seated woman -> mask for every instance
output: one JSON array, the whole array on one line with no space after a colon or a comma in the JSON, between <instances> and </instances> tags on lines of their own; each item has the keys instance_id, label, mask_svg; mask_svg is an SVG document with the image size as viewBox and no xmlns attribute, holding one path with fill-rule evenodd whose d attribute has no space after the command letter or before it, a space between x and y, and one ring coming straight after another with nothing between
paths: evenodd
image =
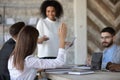
<instances>
[{"instance_id":1,"label":"seated woman","mask_svg":"<svg viewBox=\"0 0 120 80\"><path fill-rule=\"evenodd\" d=\"M36 47L39 33L38 32L35 27L29 26L25 26L20 32L17 39L15 48L10 57L8 63L8 67L10 74L10 76L11 80L34 80L35 77L38 70L41 69L54 68L59 67L63 65L64 65L65 61L64 63L65 59L64 61L65 49L64 50L65 46L65 40L67 32L67 29L65 25L66 24L62 24L60 27L58 32L59 36L59 48L58 55L56 59L40 59L37 57L33 56L33 53ZM45 53L40 53L43 54Z\"/></svg>"}]
</instances>

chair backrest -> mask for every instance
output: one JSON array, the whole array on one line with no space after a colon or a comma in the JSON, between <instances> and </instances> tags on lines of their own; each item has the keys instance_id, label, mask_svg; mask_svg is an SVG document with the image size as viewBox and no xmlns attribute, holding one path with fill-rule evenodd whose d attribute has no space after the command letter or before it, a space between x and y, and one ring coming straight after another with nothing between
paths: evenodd
<instances>
[{"instance_id":1,"label":"chair backrest","mask_svg":"<svg viewBox=\"0 0 120 80\"><path fill-rule=\"evenodd\" d=\"M102 57L103 53L101 52L94 52L92 55L91 65L91 69L96 70L100 70L101 69Z\"/></svg>"}]
</instances>

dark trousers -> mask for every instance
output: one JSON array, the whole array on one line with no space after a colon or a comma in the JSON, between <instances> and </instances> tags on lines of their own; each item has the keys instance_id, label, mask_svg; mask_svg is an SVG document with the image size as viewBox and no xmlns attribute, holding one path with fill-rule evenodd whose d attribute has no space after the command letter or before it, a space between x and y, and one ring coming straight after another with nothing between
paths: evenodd
<instances>
[{"instance_id":1,"label":"dark trousers","mask_svg":"<svg viewBox=\"0 0 120 80\"><path fill-rule=\"evenodd\" d=\"M40 59L56 59L56 57L40 57Z\"/></svg>"}]
</instances>

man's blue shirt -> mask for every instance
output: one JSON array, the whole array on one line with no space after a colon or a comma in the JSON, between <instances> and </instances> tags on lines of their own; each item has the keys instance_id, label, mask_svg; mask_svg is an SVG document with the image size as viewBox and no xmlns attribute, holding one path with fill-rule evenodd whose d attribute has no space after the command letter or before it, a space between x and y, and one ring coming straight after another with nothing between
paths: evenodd
<instances>
[{"instance_id":1,"label":"man's blue shirt","mask_svg":"<svg viewBox=\"0 0 120 80\"><path fill-rule=\"evenodd\" d=\"M105 49L103 52L102 65L102 69L105 69L108 62L112 62L113 58L113 55L116 53L117 45L114 44L110 47Z\"/></svg>"}]
</instances>

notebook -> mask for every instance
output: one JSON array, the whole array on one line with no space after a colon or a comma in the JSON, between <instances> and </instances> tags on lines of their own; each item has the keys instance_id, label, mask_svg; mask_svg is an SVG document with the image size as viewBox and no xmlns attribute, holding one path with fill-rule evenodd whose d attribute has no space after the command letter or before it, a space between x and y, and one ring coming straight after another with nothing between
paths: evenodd
<instances>
[{"instance_id":1,"label":"notebook","mask_svg":"<svg viewBox=\"0 0 120 80\"><path fill-rule=\"evenodd\" d=\"M78 66L74 65L76 66L69 66L71 67L67 66L66 68L66 66L58 68L50 69L46 69L45 71L46 73L59 74L73 74L77 75L90 74L94 73L94 71L90 69L90 67L83 65Z\"/></svg>"},{"instance_id":2,"label":"notebook","mask_svg":"<svg viewBox=\"0 0 120 80\"><path fill-rule=\"evenodd\" d=\"M59 74L66 74L73 69L72 68L71 66L65 66L61 67L52 69L46 69L45 71L46 73Z\"/></svg>"},{"instance_id":3,"label":"notebook","mask_svg":"<svg viewBox=\"0 0 120 80\"><path fill-rule=\"evenodd\" d=\"M91 74L95 73L95 72L91 70L81 69L79 70L77 70L69 71L68 74L80 75Z\"/></svg>"}]
</instances>

